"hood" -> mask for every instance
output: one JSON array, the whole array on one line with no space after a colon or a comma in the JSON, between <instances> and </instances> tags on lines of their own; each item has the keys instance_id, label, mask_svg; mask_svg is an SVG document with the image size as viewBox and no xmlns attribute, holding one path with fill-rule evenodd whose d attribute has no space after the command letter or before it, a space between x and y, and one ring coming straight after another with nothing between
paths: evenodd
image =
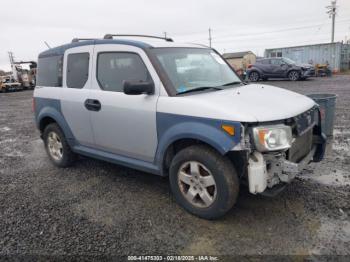
<instances>
[{"instance_id":1,"label":"hood","mask_svg":"<svg viewBox=\"0 0 350 262\"><path fill-rule=\"evenodd\" d=\"M309 69L309 68L313 68L313 65L305 63L297 63L294 65L301 67Z\"/></svg>"},{"instance_id":2,"label":"hood","mask_svg":"<svg viewBox=\"0 0 350 262\"><path fill-rule=\"evenodd\" d=\"M243 86L230 88L225 90L196 94L180 97L170 97L167 99L159 99L158 108L161 112L166 112L174 114L189 115L199 117L245 122L264 122L281 120L293 117L302 113L313 107L315 103L313 100L303 95L284 89L268 85L256 84L251 84Z\"/></svg>"}]
</instances>

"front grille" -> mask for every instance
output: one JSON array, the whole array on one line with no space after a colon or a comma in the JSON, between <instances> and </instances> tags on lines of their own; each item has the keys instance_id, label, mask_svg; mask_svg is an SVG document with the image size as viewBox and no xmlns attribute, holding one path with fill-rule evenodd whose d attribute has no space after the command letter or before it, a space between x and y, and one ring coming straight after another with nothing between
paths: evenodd
<instances>
[{"instance_id":1,"label":"front grille","mask_svg":"<svg viewBox=\"0 0 350 262\"><path fill-rule=\"evenodd\" d=\"M298 136L301 136L308 131L316 124L318 123L318 109L316 106L294 117L293 118L293 119L295 123L296 132Z\"/></svg>"},{"instance_id":2,"label":"front grille","mask_svg":"<svg viewBox=\"0 0 350 262\"><path fill-rule=\"evenodd\" d=\"M287 151L289 161L297 163L303 159L311 150L312 149L313 129L311 128L301 136L297 136L292 144L291 148Z\"/></svg>"}]
</instances>

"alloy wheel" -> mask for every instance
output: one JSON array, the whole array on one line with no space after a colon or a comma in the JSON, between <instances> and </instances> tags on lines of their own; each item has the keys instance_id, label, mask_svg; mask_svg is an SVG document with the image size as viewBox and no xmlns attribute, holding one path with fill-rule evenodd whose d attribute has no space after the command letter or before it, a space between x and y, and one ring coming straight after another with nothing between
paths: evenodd
<instances>
[{"instance_id":1,"label":"alloy wheel","mask_svg":"<svg viewBox=\"0 0 350 262\"><path fill-rule=\"evenodd\" d=\"M289 76L290 80L294 81L298 80L299 76L299 73L295 71L293 71L289 73Z\"/></svg>"},{"instance_id":2,"label":"alloy wheel","mask_svg":"<svg viewBox=\"0 0 350 262\"><path fill-rule=\"evenodd\" d=\"M217 192L217 188L216 183L214 177L208 169L202 164L196 161L189 161L182 164L178 172L178 184L181 192L185 198L190 203L194 206L202 208L206 208L213 204L216 198Z\"/></svg>"},{"instance_id":3,"label":"alloy wheel","mask_svg":"<svg viewBox=\"0 0 350 262\"><path fill-rule=\"evenodd\" d=\"M54 160L59 161L62 159L63 155L63 146L60 137L54 132L50 132L48 135L48 139L47 144L48 150L51 156Z\"/></svg>"},{"instance_id":4,"label":"alloy wheel","mask_svg":"<svg viewBox=\"0 0 350 262\"><path fill-rule=\"evenodd\" d=\"M251 74L250 72L249 78L250 80L255 82L259 80L259 74L256 72L252 72Z\"/></svg>"}]
</instances>

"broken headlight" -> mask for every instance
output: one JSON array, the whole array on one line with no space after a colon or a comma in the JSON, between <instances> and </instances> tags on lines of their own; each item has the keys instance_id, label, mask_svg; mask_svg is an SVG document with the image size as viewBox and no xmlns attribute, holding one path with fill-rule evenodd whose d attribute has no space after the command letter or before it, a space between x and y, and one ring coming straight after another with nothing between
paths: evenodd
<instances>
[{"instance_id":1,"label":"broken headlight","mask_svg":"<svg viewBox=\"0 0 350 262\"><path fill-rule=\"evenodd\" d=\"M256 149L261 152L270 151L281 150L290 148L292 143L292 131L290 126L282 125L261 126L253 128L253 136Z\"/></svg>"}]
</instances>

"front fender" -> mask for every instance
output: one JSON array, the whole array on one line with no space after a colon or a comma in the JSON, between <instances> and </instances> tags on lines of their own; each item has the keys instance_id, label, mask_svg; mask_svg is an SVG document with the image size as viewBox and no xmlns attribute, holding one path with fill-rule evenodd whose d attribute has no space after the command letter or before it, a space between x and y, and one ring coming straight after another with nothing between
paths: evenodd
<instances>
[{"instance_id":1,"label":"front fender","mask_svg":"<svg viewBox=\"0 0 350 262\"><path fill-rule=\"evenodd\" d=\"M241 134L241 124L238 122L227 121L212 119L187 116L169 114L165 113L157 113L158 146L156 156L156 162L159 164L163 163L164 154L169 146L176 141L182 139L196 139L208 144L217 150L222 155L229 151L240 142ZM235 132L234 136L231 136L224 131L221 127L224 123L235 127Z\"/></svg>"}]
</instances>

